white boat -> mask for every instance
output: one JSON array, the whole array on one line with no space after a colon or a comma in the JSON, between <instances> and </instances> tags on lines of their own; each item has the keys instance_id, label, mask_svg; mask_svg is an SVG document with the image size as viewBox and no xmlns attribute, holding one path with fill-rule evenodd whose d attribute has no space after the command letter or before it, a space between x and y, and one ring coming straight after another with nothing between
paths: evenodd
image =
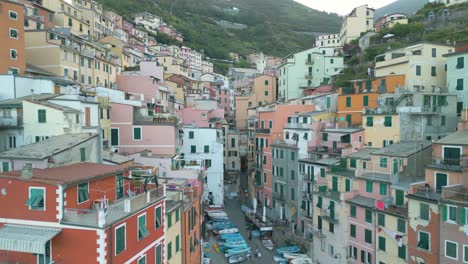
<instances>
[{"instance_id":1,"label":"white boat","mask_svg":"<svg viewBox=\"0 0 468 264\"><path fill-rule=\"evenodd\" d=\"M298 259L293 259L288 262L291 264L313 264L313 262L311 258L296 258Z\"/></svg>"},{"instance_id":2,"label":"white boat","mask_svg":"<svg viewBox=\"0 0 468 264\"><path fill-rule=\"evenodd\" d=\"M228 229L220 230L217 232L220 234L232 234L237 233L240 231L236 228L232 228Z\"/></svg>"},{"instance_id":3,"label":"white boat","mask_svg":"<svg viewBox=\"0 0 468 264\"><path fill-rule=\"evenodd\" d=\"M265 247L266 248L271 251L274 249L274 245L272 241L269 239L265 239L267 240L262 239L262 243Z\"/></svg>"},{"instance_id":4,"label":"white boat","mask_svg":"<svg viewBox=\"0 0 468 264\"><path fill-rule=\"evenodd\" d=\"M203 264L210 264L211 262L210 258L203 258Z\"/></svg>"},{"instance_id":5,"label":"white boat","mask_svg":"<svg viewBox=\"0 0 468 264\"><path fill-rule=\"evenodd\" d=\"M274 261L277 262L286 262L289 260L287 259L286 259L278 255L275 255L274 257Z\"/></svg>"},{"instance_id":6,"label":"white boat","mask_svg":"<svg viewBox=\"0 0 468 264\"><path fill-rule=\"evenodd\" d=\"M250 254L249 253L246 253L242 254L236 255L229 257L229 262L230 264L243 262L243 261L247 260L250 256Z\"/></svg>"},{"instance_id":7,"label":"white boat","mask_svg":"<svg viewBox=\"0 0 468 264\"><path fill-rule=\"evenodd\" d=\"M228 215L224 212L215 212L213 213L208 213L208 216L211 217L227 217Z\"/></svg>"},{"instance_id":8,"label":"white boat","mask_svg":"<svg viewBox=\"0 0 468 264\"><path fill-rule=\"evenodd\" d=\"M309 258L309 256L305 254L289 253L284 253L283 256L284 258L289 259L300 259Z\"/></svg>"}]
</instances>

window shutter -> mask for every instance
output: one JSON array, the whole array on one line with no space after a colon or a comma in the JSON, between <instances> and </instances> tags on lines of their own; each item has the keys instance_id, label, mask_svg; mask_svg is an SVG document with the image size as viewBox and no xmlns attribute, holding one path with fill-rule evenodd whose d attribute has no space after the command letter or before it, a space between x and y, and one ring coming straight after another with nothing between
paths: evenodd
<instances>
[{"instance_id":1,"label":"window shutter","mask_svg":"<svg viewBox=\"0 0 468 264\"><path fill-rule=\"evenodd\" d=\"M466 208L461 208L460 211L460 224L463 225L464 225L468 224L466 220L466 213L468 209Z\"/></svg>"},{"instance_id":2,"label":"window shutter","mask_svg":"<svg viewBox=\"0 0 468 264\"><path fill-rule=\"evenodd\" d=\"M445 223L448 219L448 206L445 205L443 208L443 213L442 211L443 215L443 220Z\"/></svg>"}]
</instances>

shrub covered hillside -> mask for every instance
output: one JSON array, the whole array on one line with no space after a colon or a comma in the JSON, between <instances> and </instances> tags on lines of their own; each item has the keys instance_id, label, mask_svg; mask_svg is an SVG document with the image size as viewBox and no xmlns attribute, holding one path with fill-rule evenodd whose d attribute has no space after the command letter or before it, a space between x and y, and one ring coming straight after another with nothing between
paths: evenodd
<instances>
[{"instance_id":1,"label":"shrub covered hillside","mask_svg":"<svg viewBox=\"0 0 468 264\"><path fill-rule=\"evenodd\" d=\"M322 12L308 8L291 0L164 0L98 0L106 7L117 12L127 18L138 12L148 11L162 17L164 21L173 26L185 36L185 45L198 50L204 50L207 56L222 59L228 58L229 52L235 52L244 55L254 52L262 51L267 54L277 56L284 56L289 53L312 47L316 33L332 33L339 32L341 19L338 15Z\"/></svg>"}]
</instances>

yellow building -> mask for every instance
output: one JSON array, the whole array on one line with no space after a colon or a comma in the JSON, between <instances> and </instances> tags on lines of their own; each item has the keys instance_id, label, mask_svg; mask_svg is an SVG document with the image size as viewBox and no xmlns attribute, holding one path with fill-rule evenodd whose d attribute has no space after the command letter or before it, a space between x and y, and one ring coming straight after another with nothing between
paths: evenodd
<instances>
[{"instance_id":1,"label":"yellow building","mask_svg":"<svg viewBox=\"0 0 468 264\"><path fill-rule=\"evenodd\" d=\"M165 263L170 264L182 264L182 239L181 212L180 212L182 192L168 192L168 199L166 202L165 212L166 220L165 231L166 237L165 241L166 247L166 259Z\"/></svg>"},{"instance_id":2,"label":"yellow building","mask_svg":"<svg viewBox=\"0 0 468 264\"><path fill-rule=\"evenodd\" d=\"M94 86L115 87L116 79L118 72L117 64L118 58L103 46L88 42L72 35L68 36L44 29L45 30L33 30L25 32L26 56L27 63L52 73L58 76L63 76L84 86Z\"/></svg>"},{"instance_id":3,"label":"yellow building","mask_svg":"<svg viewBox=\"0 0 468 264\"><path fill-rule=\"evenodd\" d=\"M43 6L55 12L55 23L57 27L66 28L70 28L72 33L76 35L89 35L89 23L83 19L81 11L78 7L65 1L61 0L43 0Z\"/></svg>"},{"instance_id":4,"label":"yellow building","mask_svg":"<svg viewBox=\"0 0 468 264\"><path fill-rule=\"evenodd\" d=\"M101 39L102 37L111 35L113 30L114 24L115 22L103 15L103 6L96 1L78 0L74 0L74 5L79 8L80 8L83 19L89 23L90 36L95 39Z\"/></svg>"},{"instance_id":5,"label":"yellow building","mask_svg":"<svg viewBox=\"0 0 468 264\"><path fill-rule=\"evenodd\" d=\"M119 63L120 61L120 69L125 69L125 68L130 66L130 55L126 48L125 47L125 43L118 39L112 36L107 36L100 39L99 42L107 46L113 54L114 53L118 58Z\"/></svg>"},{"instance_id":6,"label":"yellow building","mask_svg":"<svg viewBox=\"0 0 468 264\"><path fill-rule=\"evenodd\" d=\"M177 74L182 75L186 77L189 77L189 72L188 68L184 63L182 59L174 58L173 56L167 55L156 56L157 63L158 61L164 68L164 72L168 74Z\"/></svg>"},{"instance_id":7,"label":"yellow building","mask_svg":"<svg viewBox=\"0 0 468 264\"><path fill-rule=\"evenodd\" d=\"M346 16L342 24L340 32L340 39L341 45L347 44L351 41L357 39L361 36L361 33L374 30L374 9L370 8L366 5L363 5L358 7L354 8L350 14Z\"/></svg>"},{"instance_id":8,"label":"yellow building","mask_svg":"<svg viewBox=\"0 0 468 264\"><path fill-rule=\"evenodd\" d=\"M407 208L400 207L396 207L386 209L382 211L377 211L376 215L377 219L378 231L377 229L375 240L377 244L376 259L375 263L387 263L402 264L407 263L406 259L407 255L408 242L407 231Z\"/></svg>"},{"instance_id":9,"label":"yellow building","mask_svg":"<svg viewBox=\"0 0 468 264\"><path fill-rule=\"evenodd\" d=\"M363 114L363 118L362 123L365 130L365 138L367 147L380 148L385 147L394 143L398 143L400 140L400 119L398 113L394 112L390 113L378 113L367 109L365 114Z\"/></svg>"},{"instance_id":10,"label":"yellow building","mask_svg":"<svg viewBox=\"0 0 468 264\"><path fill-rule=\"evenodd\" d=\"M431 42L423 42L402 48L389 51L376 57L375 76L380 77L391 75L406 75L405 87L410 91L417 92L442 92L446 90L446 75L445 66L448 59L442 55L454 52L454 47L448 45L429 43Z\"/></svg>"}]
</instances>

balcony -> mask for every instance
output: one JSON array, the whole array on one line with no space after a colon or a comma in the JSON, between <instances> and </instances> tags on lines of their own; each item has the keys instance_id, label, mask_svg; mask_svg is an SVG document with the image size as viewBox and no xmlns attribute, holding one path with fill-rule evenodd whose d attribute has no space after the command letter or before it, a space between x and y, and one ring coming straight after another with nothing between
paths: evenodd
<instances>
[{"instance_id":1,"label":"balcony","mask_svg":"<svg viewBox=\"0 0 468 264\"><path fill-rule=\"evenodd\" d=\"M310 147L309 150L310 153L315 153L324 154L335 155L340 156L343 148L330 148L326 146L322 146L318 147L318 146L316 147Z\"/></svg>"},{"instance_id":2,"label":"balcony","mask_svg":"<svg viewBox=\"0 0 468 264\"><path fill-rule=\"evenodd\" d=\"M313 197L312 194L306 191L303 192L305 192L303 196L304 199L308 201L312 201Z\"/></svg>"},{"instance_id":3,"label":"balcony","mask_svg":"<svg viewBox=\"0 0 468 264\"><path fill-rule=\"evenodd\" d=\"M255 131L255 133L264 134L270 134L271 130L268 128L256 128Z\"/></svg>"},{"instance_id":4,"label":"balcony","mask_svg":"<svg viewBox=\"0 0 468 264\"><path fill-rule=\"evenodd\" d=\"M334 224L338 224L339 223L338 219L335 218L335 210L325 209L321 209L322 219L329 222Z\"/></svg>"},{"instance_id":5,"label":"balcony","mask_svg":"<svg viewBox=\"0 0 468 264\"><path fill-rule=\"evenodd\" d=\"M312 60L306 59L305 62L306 65L314 65L314 61Z\"/></svg>"},{"instance_id":6,"label":"balcony","mask_svg":"<svg viewBox=\"0 0 468 264\"><path fill-rule=\"evenodd\" d=\"M16 116L18 117L2 117L0 120L0 128L21 128L22 126L22 117L20 116Z\"/></svg>"},{"instance_id":7,"label":"balcony","mask_svg":"<svg viewBox=\"0 0 468 264\"><path fill-rule=\"evenodd\" d=\"M427 166L431 167L460 170L463 167L468 167L468 156L462 156L459 158L452 159L446 158L439 158L433 159L433 163Z\"/></svg>"},{"instance_id":8,"label":"balcony","mask_svg":"<svg viewBox=\"0 0 468 264\"><path fill-rule=\"evenodd\" d=\"M159 188L155 188L137 195L125 197L124 199L114 201L108 207L106 215L103 208L90 209L68 208L64 208L64 215L62 221L63 224L67 224L92 227L93 228L101 228L117 222L136 213L144 208L165 198L165 186L160 186Z\"/></svg>"},{"instance_id":9,"label":"balcony","mask_svg":"<svg viewBox=\"0 0 468 264\"><path fill-rule=\"evenodd\" d=\"M284 128L289 129L310 129L311 125L306 123L286 123L284 126Z\"/></svg>"},{"instance_id":10,"label":"balcony","mask_svg":"<svg viewBox=\"0 0 468 264\"><path fill-rule=\"evenodd\" d=\"M319 229L315 227L311 230L311 233L315 236L319 238L325 238L326 236L321 229Z\"/></svg>"},{"instance_id":11,"label":"balcony","mask_svg":"<svg viewBox=\"0 0 468 264\"><path fill-rule=\"evenodd\" d=\"M178 123L178 119L176 115L171 113L160 113L146 114L148 115L143 114L139 111L134 111L133 119L133 123L136 124L149 125L147 124L164 125L175 125Z\"/></svg>"},{"instance_id":12,"label":"balcony","mask_svg":"<svg viewBox=\"0 0 468 264\"><path fill-rule=\"evenodd\" d=\"M313 74L310 72L308 73L306 73L305 76L306 79L312 79L313 78Z\"/></svg>"},{"instance_id":13,"label":"balcony","mask_svg":"<svg viewBox=\"0 0 468 264\"><path fill-rule=\"evenodd\" d=\"M308 175L305 173L301 173L303 180L303 181L310 182L315 182L314 177L312 175Z\"/></svg>"},{"instance_id":14,"label":"balcony","mask_svg":"<svg viewBox=\"0 0 468 264\"><path fill-rule=\"evenodd\" d=\"M279 201L286 201L285 195L280 193L273 192L273 199Z\"/></svg>"},{"instance_id":15,"label":"balcony","mask_svg":"<svg viewBox=\"0 0 468 264\"><path fill-rule=\"evenodd\" d=\"M461 185L456 185L454 186L446 187L442 187L442 198L445 200L450 200L465 203L463 204L468 204L468 187Z\"/></svg>"}]
</instances>

